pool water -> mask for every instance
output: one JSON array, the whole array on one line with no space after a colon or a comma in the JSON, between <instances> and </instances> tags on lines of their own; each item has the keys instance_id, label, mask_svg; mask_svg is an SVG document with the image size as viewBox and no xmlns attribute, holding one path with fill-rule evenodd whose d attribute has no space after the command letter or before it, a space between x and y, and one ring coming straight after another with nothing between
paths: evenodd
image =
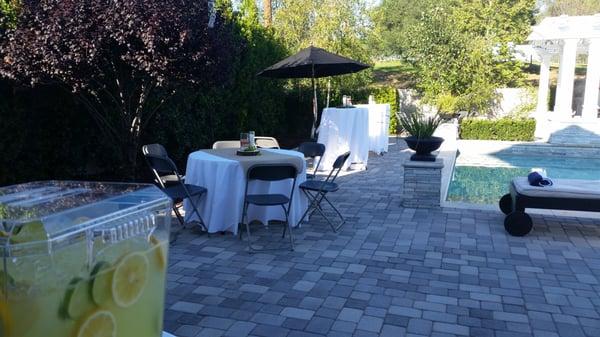
<instances>
[{"instance_id":1,"label":"pool water","mask_svg":"<svg viewBox=\"0 0 600 337\"><path fill-rule=\"evenodd\" d=\"M500 197L508 192L509 183L514 177L527 175L534 168L544 169L550 179L563 178L589 180L600 180L600 159L570 158L551 156L544 157L511 155L507 156L500 155L488 156L472 156L458 155L448 190L447 201L483 204L497 204Z\"/></svg>"}]
</instances>

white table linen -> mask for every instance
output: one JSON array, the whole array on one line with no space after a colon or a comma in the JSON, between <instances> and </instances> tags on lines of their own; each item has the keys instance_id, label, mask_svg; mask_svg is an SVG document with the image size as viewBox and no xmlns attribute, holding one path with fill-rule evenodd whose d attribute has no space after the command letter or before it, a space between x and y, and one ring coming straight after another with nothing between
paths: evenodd
<instances>
[{"instance_id":1,"label":"white table linen","mask_svg":"<svg viewBox=\"0 0 600 337\"><path fill-rule=\"evenodd\" d=\"M369 111L365 108L325 108L323 112L319 129L318 142L324 144L326 149L319 169L326 171L331 170L336 157L350 150L351 154L343 169L346 170L352 163L358 163L362 164L363 168L367 167L369 147Z\"/></svg>"},{"instance_id":2,"label":"white table linen","mask_svg":"<svg viewBox=\"0 0 600 337\"><path fill-rule=\"evenodd\" d=\"M369 150L375 153L380 154L388 152L389 142L389 136L390 114L391 109L389 104L364 104L355 106L359 108L366 108L369 113Z\"/></svg>"},{"instance_id":3,"label":"white table linen","mask_svg":"<svg viewBox=\"0 0 600 337\"><path fill-rule=\"evenodd\" d=\"M186 183L205 187L208 191L197 204L200 213L210 233L222 231L230 231L237 235L238 225L241 221L246 179L246 173L239 162L200 151L189 154L186 172ZM306 164L297 178L289 218L291 225L296 227L302 215L309 205L305 195L300 191L298 186L306 180ZM251 181L248 187L248 194L280 194L289 195L292 180L275 182ZM247 221L258 220L267 225L269 220L285 220L285 215L281 206L259 207L249 205ZM186 221L198 220L190 204L186 201L184 205L186 216ZM304 158L302 153L296 151L272 149L264 149L260 151L273 151L278 153L296 156Z\"/></svg>"}]
</instances>

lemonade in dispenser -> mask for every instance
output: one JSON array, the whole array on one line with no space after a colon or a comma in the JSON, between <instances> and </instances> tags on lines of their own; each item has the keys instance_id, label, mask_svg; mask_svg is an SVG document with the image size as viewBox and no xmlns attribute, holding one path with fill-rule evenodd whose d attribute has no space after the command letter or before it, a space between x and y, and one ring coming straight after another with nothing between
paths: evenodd
<instances>
[{"instance_id":1,"label":"lemonade in dispenser","mask_svg":"<svg viewBox=\"0 0 600 337\"><path fill-rule=\"evenodd\" d=\"M0 188L0 337L160 337L162 328L170 221L171 200L153 185L88 182L49 181L23 184Z\"/></svg>"}]
</instances>

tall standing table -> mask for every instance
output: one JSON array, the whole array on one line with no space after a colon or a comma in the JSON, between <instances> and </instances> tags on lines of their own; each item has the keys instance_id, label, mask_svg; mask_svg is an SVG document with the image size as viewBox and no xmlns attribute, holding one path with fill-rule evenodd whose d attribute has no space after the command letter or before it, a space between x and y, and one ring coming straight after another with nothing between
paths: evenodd
<instances>
[{"instance_id":1,"label":"tall standing table","mask_svg":"<svg viewBox=\"0 0 600 337\"><path fill-rule=\"evenodd\" d=\"M367 108L350 107L352 108L327 108L323 110L319 131L318 142L325 145L326 150L321 162L320 170L331 170L336 157L350 150L351 154L343 169L347 169L352 164L360 164L365 170L368 162L369 144L369 113Z\"/></svg>"},{"instance_id":2,"label":"tall standing table","mask_svg":"<svg viewBox=\"0 0 600 337\"><path fill-rule=\"evenodd\" d=\"M364 108L368 110L369 126L369 150L374 153L381 154L388 152L389 144L389 136L390 114L391 109L390 104L364 104L355 106L359 108Z\"/></svg>"}]
</instances>

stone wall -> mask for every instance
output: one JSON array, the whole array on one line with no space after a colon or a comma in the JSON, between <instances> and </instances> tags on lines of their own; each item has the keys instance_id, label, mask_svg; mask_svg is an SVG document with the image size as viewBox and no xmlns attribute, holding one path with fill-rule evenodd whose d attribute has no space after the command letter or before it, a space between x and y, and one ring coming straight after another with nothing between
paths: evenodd
<instances>
[{"instance_id":1,"label":"stone wall","mask_svg":"<svg viewBox=\"0 0 600 337\"><path fill-rule=\"evenodd\" d=\"M412 161L408 160L403 164L404 170L403 197L403 206L410 208L431 208L440 206L441 192L442 168L444 167L443 160L438 158L435 162L428 162Z\"/></svg>"}]
</instances>

